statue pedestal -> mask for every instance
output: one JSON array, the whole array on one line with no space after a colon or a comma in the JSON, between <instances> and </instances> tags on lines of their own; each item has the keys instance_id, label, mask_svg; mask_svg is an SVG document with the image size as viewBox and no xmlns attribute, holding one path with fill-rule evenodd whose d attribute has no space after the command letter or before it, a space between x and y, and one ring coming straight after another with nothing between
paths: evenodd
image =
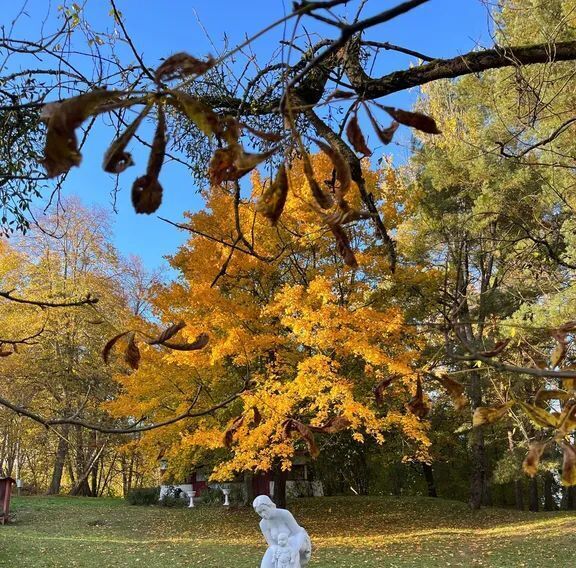
<instances>
[{"instance_id":1,"label":"statue pedestal","mask_svg":"<svg viewBox=\"0 0 576 568\"><path fill-rule=\"evenodd\" d=\"M194 508L194 498L196 494L196 492L195 491L191 491L188 493L189 497L189 504L188 508Z\"/></svg>"}]
</instances>

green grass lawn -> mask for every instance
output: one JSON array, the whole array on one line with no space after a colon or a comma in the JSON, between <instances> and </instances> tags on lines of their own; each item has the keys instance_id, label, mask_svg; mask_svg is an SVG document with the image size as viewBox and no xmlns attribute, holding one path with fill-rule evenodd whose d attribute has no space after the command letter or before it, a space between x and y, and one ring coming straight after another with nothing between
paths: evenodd
<instances>
[{"instance_id":1,"label":"green grass lawn","mask_svg":"<svg viewBox=\"0 0 576 568\"><path fill-rule=\"evenodd\" d=\"M300 499L289 505L297 519L311 534L314 550L310 568L409 567L484 566L508 568L525 566L529 567L572 568L576 565L576 515L572 513L526 513L497 509L486 509L472 514L463 503L423 498L355 498ZM125 567L151 567L258 568L265 547L258 529L258 517L249 509L227 510L219 506L201 506L192 510L131 506L120 500L105 499L24 497L13 499L14 523L0 527L0 566L45 568L76 567L90 568Z\"/></svg>"}]
</instances>

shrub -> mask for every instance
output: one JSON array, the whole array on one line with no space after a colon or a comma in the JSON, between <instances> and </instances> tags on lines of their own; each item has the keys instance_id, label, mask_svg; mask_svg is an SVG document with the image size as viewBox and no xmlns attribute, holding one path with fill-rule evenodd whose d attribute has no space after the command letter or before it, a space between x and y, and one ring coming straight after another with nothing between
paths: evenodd
<instances>
[{"instance_id":1,"label":"shrub","mask_svg":"<svg viewBox=\"0 0 576 568\"><path fill-rule=\"evenodd\" d=\"M155 487L156 488L144 488L134 489L129 492L126 498L129 504L134 505L154 505L158 503L159 495L159 488Z\"/></svg>"}]
</instances>

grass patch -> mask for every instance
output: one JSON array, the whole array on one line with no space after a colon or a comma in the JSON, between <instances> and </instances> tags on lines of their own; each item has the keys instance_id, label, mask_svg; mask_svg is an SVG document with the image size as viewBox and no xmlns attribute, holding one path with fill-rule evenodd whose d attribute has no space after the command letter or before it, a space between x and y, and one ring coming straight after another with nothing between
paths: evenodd
<instances>
[{"instance_id":1,"label":"grass patch","mask_svg":"<svg viewBox=\"0 0 576 568\"><path fill-rule=\"evenodd\" d=\"M298 499L289 506L301 524L306 527L312 538L314 550L310 568L411 567L481 566L502 568L546 566L557 568L573 568L576 560L576 515L572 513L526 513L497 509L486 509L472 514L463 503L423 498L353 498ZM12 499L17 522L0 528L0 566L46 568L78 567L82 568L164 566L179 568L198 566L206 568L258 568L265 546L258 529L258 517L249 509L225 509L219 506L200 506L192 510L129 506L123 500L56 497L24 497Z\"/></svg>"}]
</instances>

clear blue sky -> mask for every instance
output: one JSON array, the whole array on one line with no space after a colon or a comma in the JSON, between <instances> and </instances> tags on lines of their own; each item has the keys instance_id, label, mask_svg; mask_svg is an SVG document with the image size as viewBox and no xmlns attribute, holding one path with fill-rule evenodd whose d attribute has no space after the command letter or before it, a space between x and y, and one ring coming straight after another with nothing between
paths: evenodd
<instances>
[{"instance_id":1,"label":"clear blue sky","mask_svg":"<svg viewBox=\"0 0 576 568\"><path fill-rule=\"evenodd\" d=\"M198 56L222 50L224 33L231 47L291 10L291 0L117 0L117 5L134 42L148 65L155 66L161 58L178 51L185 51ZM450 57L469 51L478 45L487 46L491 44L487 11L481 0L432 0L426 4L369 33L370 39L398 44L434 57ZM145 170L146 154L135 150L136 165L120 176L120 190L117 203L118 214L113 214L115 244L124 255L138 254L150 269L163 265L163 256L174 252L187 235L160 221L156 216L135 215L130 202L130 188L133 180ZM86 205L100 205L110 209L110 193L115 184L115 177L103 172L101 168L102 155L113 135L113 130L99 127L90 138L81 167L73 169L65 185L63 194L77 194ZM200 209L202 204L193 181L182 166L167 164L160 175L165 197L158 214L176 221L182 220L183 211ZM56 24L56 2L29 0L25 9L31 16L20 18L15 35L32 40L38 28L38 22L51 4L52 10L45 25L52 29ZM117 27L109 14L110 6L106 0L89 0L83 4L85 16L94 29L113 31ZM281 26L254 43L253 51L262 62L268 61L283 33L291 34L291 27L286 30ZM374 75L383 74L416 62L414 58L392 52L382 52L379 67L373 70ZM387 105L409 108L419 93L416 89L386 98ZM387 148L397 162L404 160L409 133L399 131L398 143ZM369 15L396 4L388 0L369 0L365 13ZM17 1L8 9L4 0L0 22L7 26L19 5ZM306 29L325 38L328 28L313 21L306 21ZM357 0L339 12L354 15L358 5ZM123 47L118 51L130 63L133 59L130 50ZM199 20L214 43L213 48L200 25Z\"/></svg>"}]
</instances>

